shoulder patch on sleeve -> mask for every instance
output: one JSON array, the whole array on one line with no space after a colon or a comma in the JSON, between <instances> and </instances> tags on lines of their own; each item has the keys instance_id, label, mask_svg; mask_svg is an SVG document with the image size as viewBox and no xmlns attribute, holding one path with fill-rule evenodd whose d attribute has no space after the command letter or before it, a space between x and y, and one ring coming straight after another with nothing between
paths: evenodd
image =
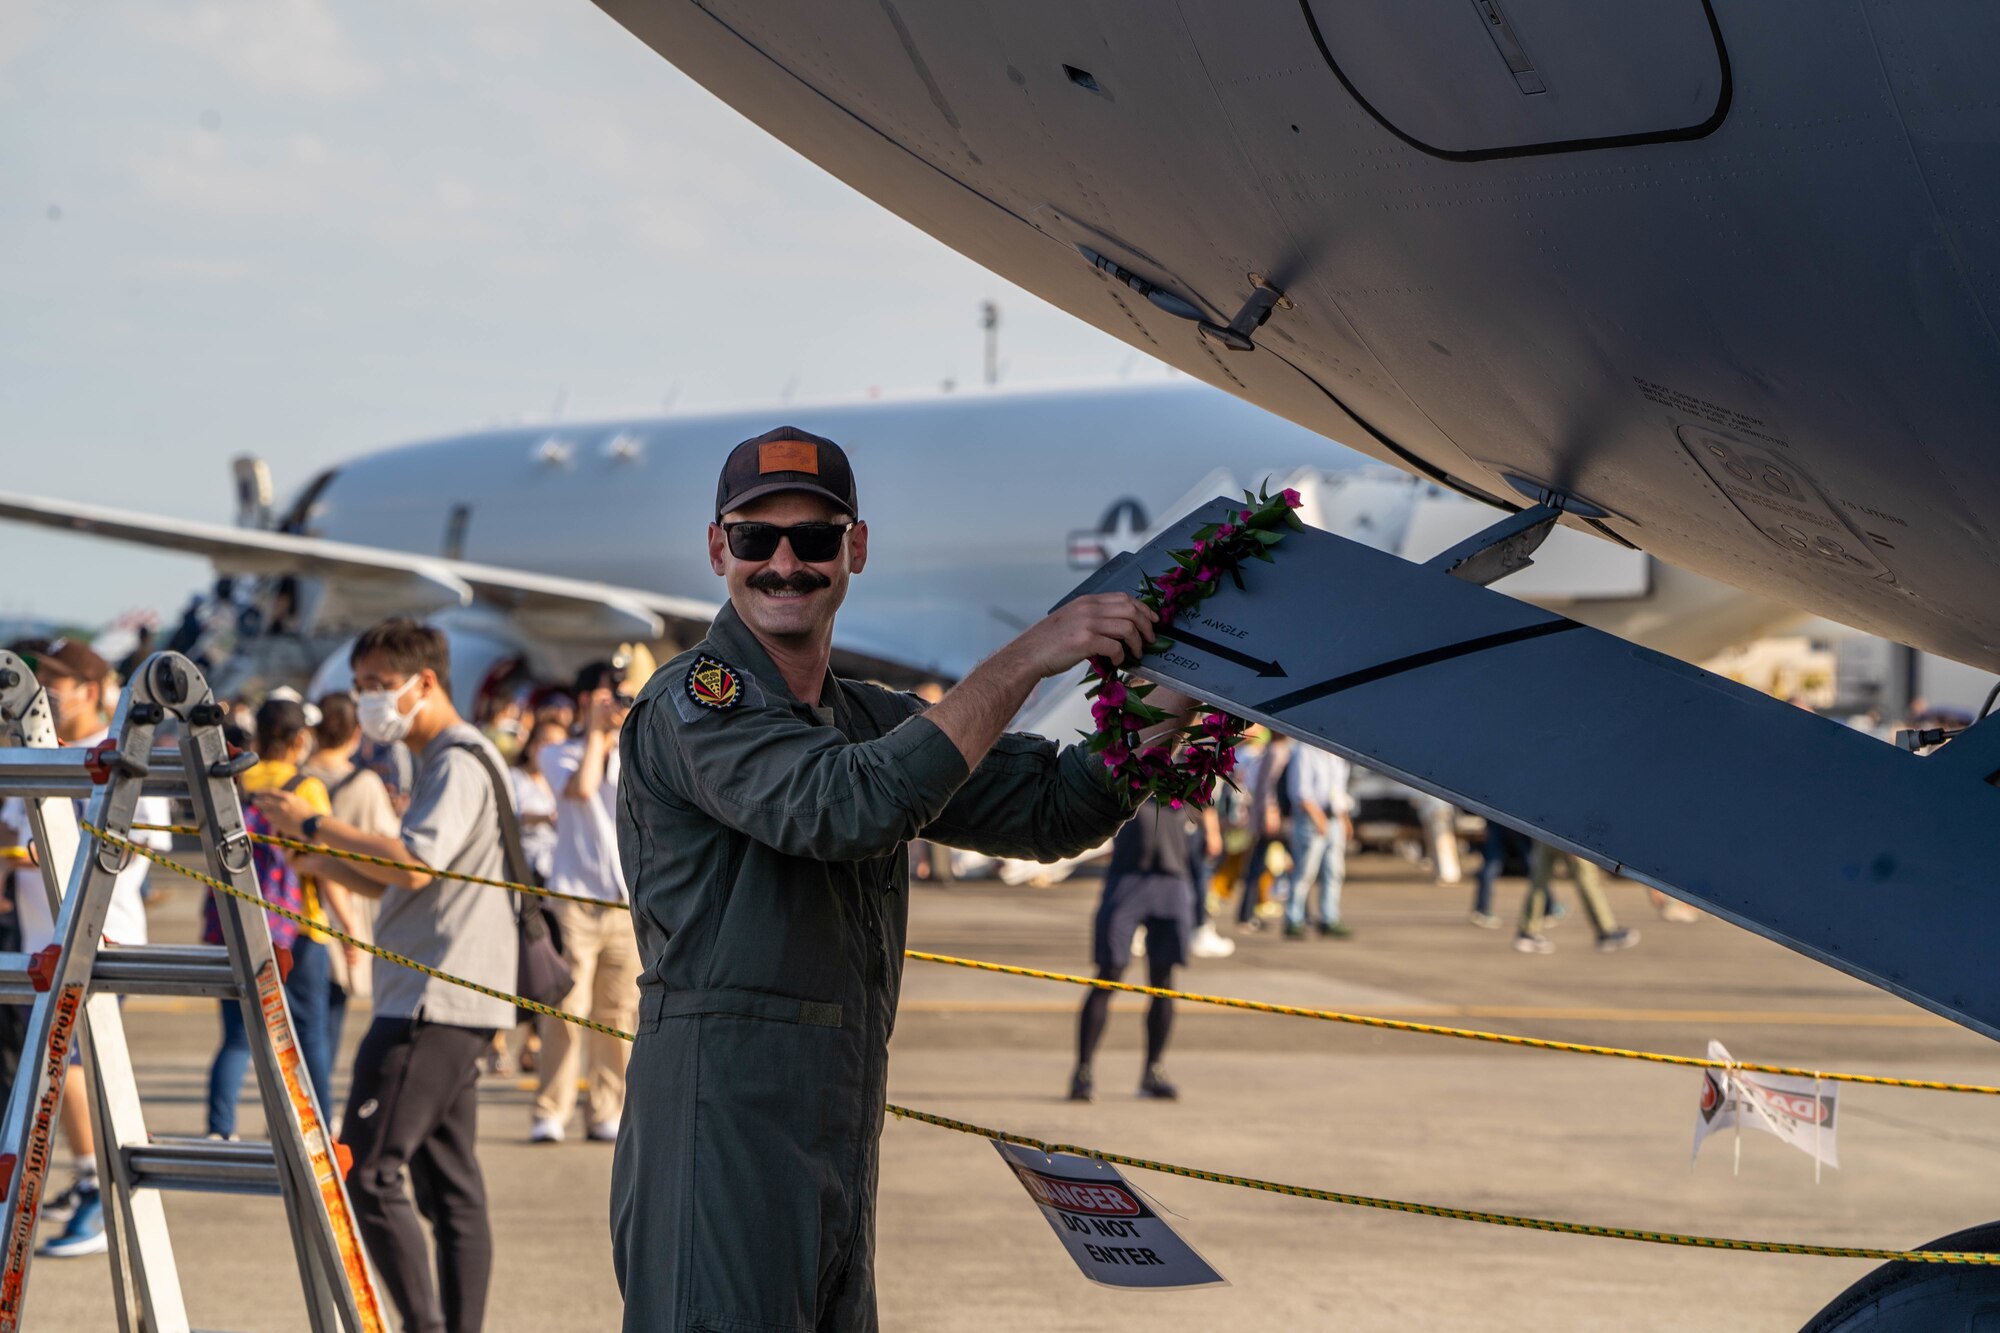
<instances>
[{"instance_id":1,"label":"shoulder patch on sleeve","mask_svg":"<svg viewBox=\"0 0 2000 1333\"><path fill-rule=\"evenodd\" d=\"M711 656L704 654L697 657L687 670L680 687L674 694L676 709L684 722L692 722L704 714L733 710L746 702L761 703L761 692L754 681L735 668Z\"/></svg>"}]
</instances>

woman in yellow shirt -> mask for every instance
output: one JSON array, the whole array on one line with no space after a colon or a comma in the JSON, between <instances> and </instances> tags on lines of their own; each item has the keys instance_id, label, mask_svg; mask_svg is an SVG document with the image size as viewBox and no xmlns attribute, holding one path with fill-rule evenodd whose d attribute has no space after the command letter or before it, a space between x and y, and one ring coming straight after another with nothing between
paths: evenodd
<instances>
[{"instance_id":1,"label":"woman in yellow shirt","mask_svg":"<svg viewBox=\"0 0 2000 1333\"><path fill-rule=\"evenodd\" d=\"M294 1032L313 1090L323 1109L337 1105L332 1094L333 1041L329 1024L331 938L318 930L300 930L291 944L292 964L285 986ZM273 696L257 710L254 747L261 761L238 779L245 794L274 788L294 791L316 814L331 814L330 795L321 779L300 772L299 766L311 751L312 737L304 704L294 699ZM223 1042L210 1071L208 1130L212 1136L233 1137L236 1104L249 1055L236 1005L223 1002ZM306 917L321 925L332 923L352 934L355 913L349 890L332 880L299 874ZM288 858L297 869L300 857Z\"/></svg>"}]
</instances>

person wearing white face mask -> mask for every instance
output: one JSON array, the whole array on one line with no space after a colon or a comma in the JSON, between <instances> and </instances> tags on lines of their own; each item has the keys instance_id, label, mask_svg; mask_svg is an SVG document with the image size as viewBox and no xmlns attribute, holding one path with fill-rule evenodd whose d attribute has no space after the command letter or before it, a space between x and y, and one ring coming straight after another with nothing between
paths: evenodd
<instances>
[{"instance_id":1,"label":"person wearing white face mask","mask_svg":"<svg viewBox=\"0 0 2000 1333\"><path fill-rule=\"evenodd\" d=\"M364 1243L406 1328L467 1333L482 1326L493 1249L484 1186L476 1156L478 1063L495 1031L514 1025L512 1004L384 962L373 971L374 1018L357 1051L341 1137L353 1153L346 1180ZM481 733L462 719L448 697L449 657L443 633L401 617L383 622L362 635L351 652L360 729L377 742L406 741L419 762L399 835L381 836L311 810L293 792L265 791L252 798L279 832L344 851L491 879L506 877L504 843L494 779L501 762ZM511 894L421 871L344 862L350 884L363 876L380 899L375 938L384 949L495 990L511 993L516 983L517 937ZM435 1283L422 1227L402 1181L406 1168L436 1244ZM318 874L322 858L306 857L299 868Z\"/></svg>"}]
</instances>

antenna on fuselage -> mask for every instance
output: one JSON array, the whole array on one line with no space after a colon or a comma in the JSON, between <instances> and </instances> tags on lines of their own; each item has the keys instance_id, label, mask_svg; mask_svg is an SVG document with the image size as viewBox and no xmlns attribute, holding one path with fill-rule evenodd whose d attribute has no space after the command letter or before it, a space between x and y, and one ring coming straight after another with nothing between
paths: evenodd
<instances>
[{"instance_id":1,"label":"antenna on fuselage","mask_svg":"<svg viewBox=\"0 0 2000 1333\"><path fill-rule=\"evenodd\" d=\"M996 385L999 377L998 344L999 310L996 302L989 300L982 303L981 327L984 332L984 383L989 387Z\"/></svg>"},{"instance_id":2,"label":"antenna on fuselage","mask_svg":"<svg viewBox=\"0 0 2000 1333\"><path fill-rule=\"evenodd\" d=\"M270 471L264 459L251 455L242 455L232 460L232 473L236 489L237 506L236 525L242 528L264 530L272 527L274 494Z\"/></svg>"}]
</instances>

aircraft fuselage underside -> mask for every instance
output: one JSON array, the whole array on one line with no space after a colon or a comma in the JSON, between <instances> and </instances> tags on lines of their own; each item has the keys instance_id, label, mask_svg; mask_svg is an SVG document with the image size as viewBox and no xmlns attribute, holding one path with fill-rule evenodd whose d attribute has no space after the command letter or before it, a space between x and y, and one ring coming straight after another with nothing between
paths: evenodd
<instances>
[{"instance_id":1,"label":"aircraft fuselage underside","mask_svg":"<svg viewBox=\"0 0 2000 1333\"><path fill-rule=\"evenodd\" d=\"M784 142L955 248L1137 347L1331 437L1473 490L1513 499L1509 477L1562 489L1607 511L1594 524L1675 564L1963 661L2000 669L2000 550L1990 518L2000 497L2000 349L1991 319L2000 307L2000 102L1991 97L1990 53L2000 48L2000 5L1720 0L1610 6L1595 0L1201 0L1166 6L1134 0L976 0L936 6L862 0L599 0L625 26ZM1259 279L1287 295L1241 352L1197 335L1189 314L1226 326Z\"/></svg>"}]
</instances>

